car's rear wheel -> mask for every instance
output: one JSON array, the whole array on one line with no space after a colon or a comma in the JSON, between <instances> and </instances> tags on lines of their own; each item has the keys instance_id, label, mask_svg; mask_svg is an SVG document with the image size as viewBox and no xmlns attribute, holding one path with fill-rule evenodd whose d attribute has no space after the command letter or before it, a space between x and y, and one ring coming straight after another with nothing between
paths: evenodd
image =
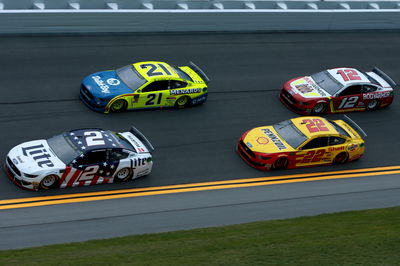
<instances>
[{"instance_id":1,"label":"car's rear wheel","mask_svg":"<svg viewBox=\"0 0 400 266\"><path fill-rule=\"evenodd\" d=\"M286 157L283 157L279 158L273 163L272 168L272 169L276 170L274 169L286 169L288 166L289 161L288 160Z\"/></svg>"},{"instance_id":2,"label":"car's rear wheel","mask_svg":"<svg viewBox=\"0 0 400 266\"><path fill-rule=\"evenodd\" d=\"M189 102L189 99L191 99L187 96L183 96L179 98L178 98L175 103L175 106L179 108L183 108L188 106Z\"/></svg>"},{"instance_id":3,"label":"car's rear wheel","mask_svg":"<svg viewBox=\"0 0 400 266\"><path fill-rule=\"evenodd\" d=\"M47 190L56 186L56 185L59 181L59 180L58 176L54 175L48 175L43 178L40 183L40 187Z\"/></svg>"},{"instance_id":4,"label":"car's rear wheel","mask_svg":"<svg viewBox=\"0 0 400 266\"><path fill-rule=\"evenodd\" d=\"M336 164L341 164L347 162L349 156L347 152L342 152L337 155L336 156L334 159L333 163Z\"/></svg>"},{"instance_id":5,"label":"car's rear wheel","mask_svg":"<svg viewBox=\"0 0 400 266\"><path fill-rule=\"evenodd\" d=\"M123 182L128 180L132 177L133 171L131 168L122 168L115 174L114 178L114 182Z\"/></svg>"},{"instance_id":6,"label":"car's rear wheel","mask_svg":"<svg viewBox=\"0 0 400 266\"><path fill-rule=\"evenodd\" d=\"M320 114L325 112L326 108L326 103L321 102L319 103L318 103L314 106L312 110L312 114Z\"/></svg>"},{"instance_id":7,"label":"car's rear wheel","mask_svg":"<svg viewBox=\"0 0 400 266\"><path fill-rule=\"evenodd\" d=\"M369 110L373 110L377 108L379 104L379 101L375 99L370 101L367 103L367 109Z\"/></svg>"},{"instance_id":8,"label":"car's rear wheel","mask_svg":"<svg viewBox=\"0 0 400 266\"><path fill-rule=\"evenodd\" d=\"M115 101L111 104L110 109L113 112L119 112L123 111L127 109L127 103L126 101L122 99L119 99Z\"/></svg>"}]
</instances>

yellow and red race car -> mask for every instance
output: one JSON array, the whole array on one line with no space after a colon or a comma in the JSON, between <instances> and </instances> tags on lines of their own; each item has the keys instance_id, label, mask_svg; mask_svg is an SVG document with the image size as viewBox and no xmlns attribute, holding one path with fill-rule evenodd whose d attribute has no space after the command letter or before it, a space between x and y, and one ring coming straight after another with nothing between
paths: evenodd
<instances>
[{"instance_id":1,"label":"yellow and red race car","mask_svg":"<svg viewBox=\"0 0 400 266\"><path fill-rule=\"evenodd\" d=\"M364 154L364 139L366 136L365 132L354 122L349 117L345 116L344 120L337 120L331 121L321 117L311 116L305 116L284 121L271 126L263 126L252 129L244 133L237 144L237 150L240 156L249 164L253 167L262 170L293 168L304 167L328 164L342 163L358 159Z\"/></svg>"},{"instance_id":2,"label":"yellow and red race car","mask_svg":"<svg viewBox=\"0 0 400 266\"><path fill-rule=\"evenodd\" d=\"M181 108L192 105L196 105L204 103L207 98L207 84L210 80L201 69L190 61L190 66L173 66L163 62L155 61L148 61L131 64L115 70L103 71L92 74L84 78L81 85L80 94L80 98L90 109L104 113L115 112L131 109L141 109L171 107L176 107Z\"/></svg>"}]
</instances>

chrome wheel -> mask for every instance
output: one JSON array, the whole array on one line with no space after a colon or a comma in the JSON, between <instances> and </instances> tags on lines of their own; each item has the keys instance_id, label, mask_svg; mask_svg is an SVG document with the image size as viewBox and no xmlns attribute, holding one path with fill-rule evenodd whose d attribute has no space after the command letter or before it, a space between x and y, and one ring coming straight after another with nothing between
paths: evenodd
<instances>
[{"instance_id":1,"label":"chrome wheel","mask_svg":"<svg viewBox=\"0 0 400 266\"><path fill-rule=\"evenodd\" d=\"M284 157L280 158L279 158L273 163L272 168L273 169L286 169L288 165L288 159Z\"/></svg>"},{"instance_id":2,"label":"chrome wheel","mask_svg":"<svg viewBox=\"0 0 400 266\"><path fill-rule=\"evenodd\" d=\"M369 101L367 105L367 109L369 110L373 110L373 109L377 108L378 104L378 100L374 99L374 100Z\"/></svg>"},{"instance_id":3,"label":"chrome wheel","mask_svg":"<svg viewBox=\"0 0 400 266\"><path fill-rule=\"evenodd\" d=\"M326 104L324 103L317 103L312 110L312 113L317 114L319 114L324 112L326 108Z\"/></svg>"},{"instance_id":4,"label":"chrome wheel","mask_svg":"<svg viewBox=\"0 0 400 266\"><path fill-rule=\"evenodd\" d=\"M176 101L176 105L178 108L182 108L186 106L188 103L188 98L187 96L183 96L177 99L179 100Z\"/></svg>"},{"instance_id":5,"label":"chrome wheel","mask_svg":"<svg viewBox=\"0 0 400 266\"><path fill-rule=\"evenodd\" d=\"M59 178L55 175L49 175L45 177L44 177L41 182L40 185L43 189L49 189L55 185L58 179Z\"/></svg>"},{"instance_id":6,"label":"chrome wheel","mask_svg":"<svg viewBox=\"0 0 400 266\"><path fill-rule=\"evenodd\" d=\"M119 99L112 103L111 108L110 106L111 111L116 112L122 111L126 109L126 101L122 99Z\"/></svg>"},{"instance_id":7,"label":"chrome wheel","mask_svg":"<svg viewBox=\"0 0 400 266\"><path fill-rule=\"evenodd\" d=\"M120 182L128 180L131 176L132 174L132 170L129 168L124 168L120 170L116 173L115 177L115 181L117 182Z\"/></svg>"},{"instance_id":8,"label":"chrome wheel","mask_svg":"<svg viewBox=\"0 0 400 266\"><path fill-rule=\"evenodd\" d=\"M345 163L348 159L348 153L346 152L342 152L338 154L334 159L334 163L336 164L340 164Z\"/></svg>"}]
</instances>

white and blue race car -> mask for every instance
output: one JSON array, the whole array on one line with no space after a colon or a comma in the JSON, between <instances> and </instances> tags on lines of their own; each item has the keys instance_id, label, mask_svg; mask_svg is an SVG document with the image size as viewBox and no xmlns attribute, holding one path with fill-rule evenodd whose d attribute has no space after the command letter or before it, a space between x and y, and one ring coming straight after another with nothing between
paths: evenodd
<instances>
[{"instance_id":1,"label":"white and blue race car","mask_svg":"<svg viewBox=\"0 0 400 266\"><path fill-rule=\"evenodd\" d=\"M151 153L154 149L152 145L140 131L133 127L129 132L116 133L112 131L99 129L82 129L74 130L46 139L36 140L23 143L11 149L6 158L5 169L9 177L16 185L29 190L72 187L126 181L150 174L153 164Z\"/></svg>"}]
</instances>

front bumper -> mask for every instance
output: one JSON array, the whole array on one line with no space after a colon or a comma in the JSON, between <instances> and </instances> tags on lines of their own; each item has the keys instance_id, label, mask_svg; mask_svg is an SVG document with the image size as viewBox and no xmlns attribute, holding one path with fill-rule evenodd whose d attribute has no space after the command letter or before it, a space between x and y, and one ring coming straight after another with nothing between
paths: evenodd
<instances>
[{"instance_id":1,"label":"front bumper","mask_svg":"<svg viewBox=\"0 0 400 266\"><path fill-rule=\"evenodd\" d=\"M311 114L311 109L308 109L304 107L306 106L302 106L293 98L295 97L290 97L286 91L282 90L279 97L281 102L290 110L298 114L305 115L307 115Z\"/></svg>"},{"instance_id":2,"label":"front bumper","mask_svg":"<svg viewBox=\"0 0 400 266\"><path fill-rule=\"evenodd\" d=\"M243 146L244 145L242 141L243 140L240 140L237 145L236 148L236 150L242 159L248 164L254 168L259 169L257 170L267 171L271 169L271 164L270 164L267 162L256 158L250 154L249 153Z\"/></svg>"},{"instance_id":3,"label":"front bumper","mask_svg":"<svg viewBox=\"0 0 400 266\"><path fill-rule=\"evenodd\" d=\"M32 182L26 180L22 177L17 174L12 168L7 161L6 162L4 165L4 169L9 179L16 185L21 188L33 191L37 191L39 188L39 184L35 184Z\"/></svg>"},{"instance_id":4,"label":"front bumper","mask_svg":"<svg viewBox=\"0 0 400 266\"><path fill-rule=\"evenodd\" d=\"M101 104L102 105L97 104L95 100L91 98L94 97L89 95L88 94L85 90L83 85L81 85L80 94L80 98L85 105L91 109L98 112L105 113L106 109L107 103Z\"/></svg>"}]
</instances>

